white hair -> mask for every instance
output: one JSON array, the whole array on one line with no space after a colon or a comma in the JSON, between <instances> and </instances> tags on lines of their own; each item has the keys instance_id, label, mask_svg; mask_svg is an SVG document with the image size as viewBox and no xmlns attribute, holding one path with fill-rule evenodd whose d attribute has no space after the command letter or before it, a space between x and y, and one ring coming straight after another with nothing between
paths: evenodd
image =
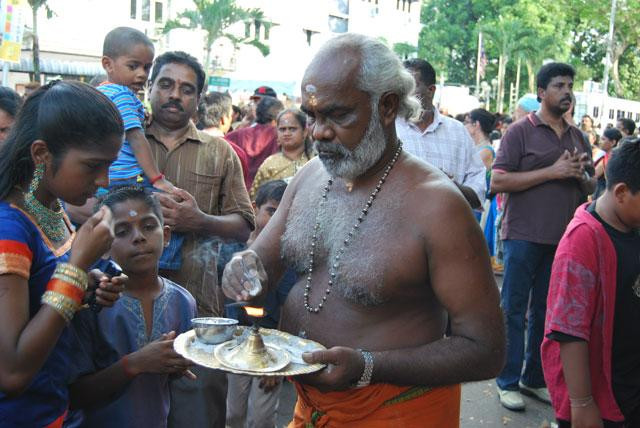
<instances>
[{"instance_id":1,"label":"white hair","mask_svg":"<svg viewBox=\"0 0 640 428\"><path fill-rule=\"evenodd\" d=\"M398 110L398 115L408 120L417 118L420 114L421 106L419 100L414 96L415 82L413 76L405 68L397 55L382 42L374 38L354 33L347 33L331 39L322 46L320 51L353 48L357 49L361 54L361 59L356 84L359 89L368 93L373 101L377 102L384 93L391 92L399 96L400 100Z\"/></svg>"}]
</instances>

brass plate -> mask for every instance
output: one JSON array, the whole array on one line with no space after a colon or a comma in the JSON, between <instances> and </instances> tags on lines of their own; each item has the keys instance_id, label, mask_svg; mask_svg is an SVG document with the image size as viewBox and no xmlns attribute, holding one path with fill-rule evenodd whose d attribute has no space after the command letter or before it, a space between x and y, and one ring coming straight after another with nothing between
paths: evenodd
<instances>
[{"instance_id":1,"label":"brass plate","mask_svg":"<svg viewBox=\"0 0 640 428\"><path fill-rule=\"evenodd\" d=\"M288 365L290 361L289 353L281 349L271 345L264 345L270 357L270 366L265 368L260 368L250 369L245 367L232 359L230 353L239 346L238 342L235 340L230 340L230 341L217 345L214 351L214 356L225 366L237 370L261 373L272 372L280 370Z\"/></svg>"},{"instance_id":2,"label":"brass plate","mask_svg":"<svg viewBox=\"0 0 640 428\"><path fill-rule=\"evenodd\" d=\"M301 361L301 354L304 352L327 349L322 345L311 340L305 339L278 330L259 328L265 345L275 346L288 352L291 360L289 364L282 369L274 372L260 373L238 370L224 366L215 356L214 352L216 345L209 345L199 342L196 338L194 329L179 335L174 341L174 348L177 353L199 365L209 368L218 369L232 373L259 376L294 376L312 373L320 370L326 366L322 364L309 365ZM251 327L239 326L233 339L240 343L244 340Z\"/></svg>"}]
</instances>

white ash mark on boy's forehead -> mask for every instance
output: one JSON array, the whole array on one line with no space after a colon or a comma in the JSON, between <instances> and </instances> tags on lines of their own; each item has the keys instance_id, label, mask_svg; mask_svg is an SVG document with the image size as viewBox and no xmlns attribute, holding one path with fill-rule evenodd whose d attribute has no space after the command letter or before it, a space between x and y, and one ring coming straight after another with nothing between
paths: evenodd
<instances>
[{"instance_id":1,"label":"white ash mark on boy's forehead","mask_svg":"<svg viewBox=\"0 0 640 428\"><path fill-rule=\"evenodd\" d=\"M131 217L136 217L138 215L137 211L133 210L130 210L128 214Z\"/></svg>"},{"instance_id":2,"label":"white ash mark on boy's forehead","mask_svg":"<svg viewBox=\"0 0 640 428\"><path fill-rule=\"evenodd\" d=\"M317 92L317 88L312 84L307 84L305 87L305 91L311 94Z\"/></svg>"}]
</instances>

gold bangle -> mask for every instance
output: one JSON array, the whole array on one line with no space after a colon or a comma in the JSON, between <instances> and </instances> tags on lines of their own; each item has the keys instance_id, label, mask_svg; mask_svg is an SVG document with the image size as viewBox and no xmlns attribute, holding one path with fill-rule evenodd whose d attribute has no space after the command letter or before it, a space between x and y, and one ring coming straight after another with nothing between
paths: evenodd
<instances>
[{"instance_id":1,"label":"gold bangle","mask_svg":"<svg viewBox=\"0 0 640 428\"><path fill-rule=\"evenodd\" d=\"M88 284L88 274L83 270L71 264L67 263L59 263L56 267L54 275L58 274L67 276L74 279L74 283L76 283L81 286L82 289L86 291Z\"/></svg>"},{"instance_id":2,"label":"gold bangle","mask_svg":"<svg viewBox=\"0 0 640 428\"><path fill-rule=\"evenodd\" d=\"M41 303L51 307L62 316L66 323L69 323L80 306L70 298L60 293L52 291L46 291L42 296Z\"/></svg>"},{"instance_id":3,"label":"gold bangle","mask_svg":"<svg viewBox=\"0 0 640 428\"><path fill-rule=\"evenodd\" d=\"M83 286L83 285L76 277L72 277L65 274L64 273L54 272L54 273L51 278L53 281L53 279L57 279L70 284L84 291L86 291Z\"/></svg>"}]
</instances>

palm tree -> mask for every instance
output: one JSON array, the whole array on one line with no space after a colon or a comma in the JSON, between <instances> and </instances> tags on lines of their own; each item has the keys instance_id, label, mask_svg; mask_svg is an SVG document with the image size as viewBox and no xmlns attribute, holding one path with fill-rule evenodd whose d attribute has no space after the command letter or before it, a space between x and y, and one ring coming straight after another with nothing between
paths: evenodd
<instances>
[{"instance_id":1,"label":"palm tree","mask_svg":"<svg viewBox=\"0 0 640 428\"><path fill-rule=\"evenodd\" d=\"M51 18L53 16L53 12L47 4L47 0L27 0L32 10L32 18L33 22L32 37L33 65L33 71L34 75L33 80L40 83L40 51L39 46L38 25L37 14L40 7L44 7L47 14L47 18Z\"/></svg>"},{"instance_id":2,"label":"palm tree","mask_svg":"<svg viewBox=\"0 0 640 428\"><path fill-rule=\"evenodd\" d=\"M163 30L165 34L174 29L180 28L185 29L201 29L205 31L205 46L206 52L204 61L206 73L210 66L212 46L218 38L227 38L236 46L240 44L253 45L265 56L269 54L269 47L259 41L257 33L253 39L249 36L239 37L227 32L228 28L238 22L259 22L266 26L271 24L264 21L264 13L259 9L245 9L236 5L234 0L193 0L196 10L186 10L177 15L175 19L167 21Z\"/></svg>"},{"instance_id":3,"label":"palm tree","mask_svg":"<svg viewBox=\"0 0 640 428\"><path fill-rule=\"evenodd\" d=\"M487 35L487 39L491 42L498 51L499 56L498 71L498 89L496 110L502 113L504 100L506 67L511 58L526 47L532 44L532 40L536 35L534 30L526 27L523 21L517 18L504 18L500 15L498 19L490 24L483 26L483 32Z\"/></svg>"}]
</instances>

